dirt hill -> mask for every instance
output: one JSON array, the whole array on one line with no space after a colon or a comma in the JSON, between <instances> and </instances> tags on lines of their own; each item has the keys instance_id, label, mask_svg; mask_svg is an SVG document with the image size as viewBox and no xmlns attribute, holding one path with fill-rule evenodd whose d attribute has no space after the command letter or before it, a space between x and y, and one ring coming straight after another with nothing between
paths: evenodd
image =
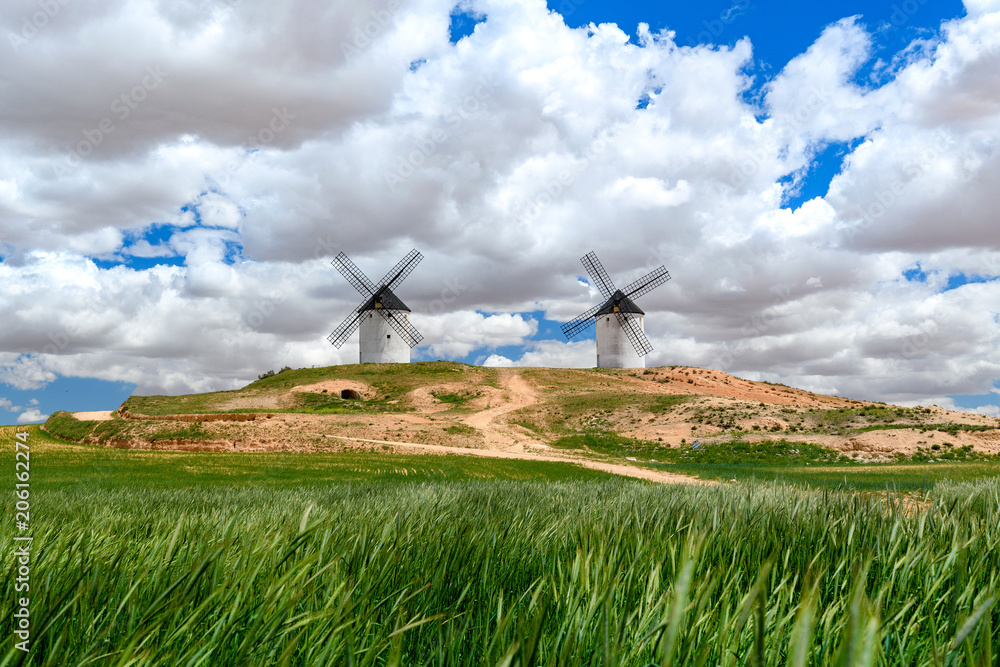
<instances>
[{"instance_id":1,"label":"dirt hill","mask_svg":"<svg viewBox=\"0 0 1000 667\"><path fill-rule=\"evenodd\" d=\"M642 444L646 453L717 442L778 440L811 443L853 458L887 460L924 451L929 456L968 452L1000 453L1000 420L932 407L906 408L820 395L781 385L749 381L714 370L684 367L667 367L633 370L521 368L483 368L448 362L430 362L401 365L351 365L284 371L235 391L179 396L130 397L116 413L55 414L44 427L52 434L66 438L131 448L260 451L324 451L354 448L560 459L588 453L588 438L617 438L614 442Z\"/></svg>"}]
</instances>

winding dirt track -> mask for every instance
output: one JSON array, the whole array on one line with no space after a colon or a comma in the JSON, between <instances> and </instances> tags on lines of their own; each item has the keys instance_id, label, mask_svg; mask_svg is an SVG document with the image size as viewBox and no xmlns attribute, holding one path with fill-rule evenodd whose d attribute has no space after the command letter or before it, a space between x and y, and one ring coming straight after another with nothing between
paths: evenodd
<instances>
[{"instance_id":1,"label":"winding dirt track","mask_svg":"<svg viewBox=\"0 0 1000 667\"><path fill-rule=\"evenodd\" d=\"M486 448L473 448L371 439L315 433L313 435L335 439L392 446L394 450L403 453L417 453L450 454L480 457L568 463L613 474L668 484L689 484L702 485L715 483L694 477L627 465L609 463L555 453L545 444L535 441L507 422L505 418L511 413L539 402L537 392L516 370L500 370L500 382L502 390L507 394L506 400L496 406L479 411L460 420L467 425L479 429L485 437Z\"/></svg>"},{"instance_id":2,"label":"winding dirt track","mask_svg":"<svg viewBox=\"0 0 1000 667\"><path fill-rule=\"evenodd\" d=\"M532 437L529 431L508 422L507 417L514 412L539 402L538 392L521 374L520 369L499 369L499 388L489 388L489 399L483 409L463 417L458 421L478 430L484 437L484 447L478 448L352 437L312 431L298 431L317 437L390 446L396 452L403 453L470 456L572 464L617 475L670 484L688 484L703 485L716 483L689 476L623 464L593 460L552 448ZM450 409L434 400L430 388L419 388L411 397L417 407L417 414L404 414L393 417L403 421L422 424L433 424L433 414ZM87 412L74 414L80 420L99 420L111 418L111 412ZM312 389L336 389L341 386L338 380L308 386ZM313 416L312 423L317 424L323 418Z\"/></svg>"},{"instance_id":3,"label":"winding dirt track","mask_svg":"<svg viewBox=\"0 0 1000 667\"><path fill-rule=\"evenodd\" d=\"M358 438L317 433L311 433L317 436L342 440L393 446L394 450L400 453L419 453L452 454L491 458L514 459L550 462L568 463L623 476L671 484L687 484L704 485L717 483L685 475L671 473L626 465L614 464L562 455L522 451L479 449L451 446Z\"/></svg>"},{"instance_id":4,"label":"winding dirt track","mask_svg":"<svg viewBox=\"0 0 1000 667\"><path fill-rule=\"evenodd\" d=\"M508 414L538 403L537 391L523 377L519 372L509 369L502 369L499 374L499 381L502 389L507 395L506 400L499 405L480 411L461 420L465 424L478 429L483 433L487 449L506 451L521 451L527 446L548 449L546 445L535 441L507 423L505 418Z\"/></svg>"}]
</instances>

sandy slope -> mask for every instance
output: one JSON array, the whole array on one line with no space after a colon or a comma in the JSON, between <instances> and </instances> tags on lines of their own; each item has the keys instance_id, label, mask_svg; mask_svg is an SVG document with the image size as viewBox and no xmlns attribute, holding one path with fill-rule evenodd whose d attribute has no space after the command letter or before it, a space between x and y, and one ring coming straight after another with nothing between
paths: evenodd
<instances>
[{"instance_id":1,"label":"sandy slope","mask_svg":"<svg viewBox=\"0 0 1000 667\"><path fill-rule=\"evenodd\" d=\"M80 412L72 413L75 418L82 421L104 421L111 420L112 418L113 411L94 411L92 412Z\"/></svg>"}]
</instances>

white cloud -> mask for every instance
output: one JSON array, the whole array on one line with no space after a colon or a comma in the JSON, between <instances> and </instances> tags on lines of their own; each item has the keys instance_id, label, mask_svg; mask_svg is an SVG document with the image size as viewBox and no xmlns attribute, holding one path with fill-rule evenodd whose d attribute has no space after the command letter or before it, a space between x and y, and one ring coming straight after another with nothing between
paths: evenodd
<instances>
[{"instance_id":1,"label":"white cloud","mask_svg":"<svg viewBox=\"0 0 1000 667\"><path fill-rule=\"evenodd\" d=\"M649 364L699 364L857 397L900 400L989 391L1000 373L995 282L942 292L953 274L1000 276L1000 246L994 229L1000 176L1000 15L988 1L967 2L970 15L944 24L940 39L890 58L888 84L855 82L872 55L872 37L855 17L836 22L764 87L760 107L747 102L752 45L746 38L729 47L677 47L671 33L643 33L637 45L613 24L571 30L539 0L476 0L468 8L488 18L456 46L446 39L453 1L408 0L392 13L377 1L324 5L243 0L236 7L120 0L97 8L71 4L21 51L0 51L11 94L0 100L0 281L0 381L35 389L61 374L136 382L141 393L231 389L269 368L354 362L357 348L332 349L323 339L361 299L328 263L342 249L375 279L413 246L428 257L399 290L425 340L415 357L458 356L523 343L539 331L533 312L563 322L593 305L597 296L579 285L580 256L595 249L617 285L623 285L663 262L674 280L639 300L655 350ZM782 203L810 177L815 155L833 141L854 145L827 194L790 211ZM523 355L489 355L488 362L591 367L593 342L530 341ZM184 266L101 270L86 257L160 257L182 254ZM73 166L64 162L107 116L116 127ZM126 119L110 110L123 91L150 84ZM177 225L182 230L155 246L143 235L153 223ZM906 281L901 273L920 264L928 281ZM147 67L161 67L163 81L153 84ZM372 39L358 37L372 20Z\"/></svg>"},{"instance_id":2,"label":"white cloud","mask_svg":"<svg viewBox=\"0 0 1000 667\"><path fill-rule=\"evenodd\" d=\"M225 227L235 229L239 226L241 219L241 214L237 205L228 198L216 193L207 193L198 198L198 207L203 225Z\"/></svg>"},{"instance_id":3,"label":"white cloud","mask_svg":"<svg viewBox=\"0 0 1000 667\"><path fill-rule=\"evenodd\" d=\"M491 354L483 361L482 365L488 367L510 367L515 366L514 361L501 355L495 354Z\"/></svg>"},{"instance_id":4,"label":"white cloud","mask_svg":"<svg viewBox=\"0 0 1000 667\"><path fill-rule=\"evenodd\" d=\"M1000 11L1000 1L996 0L962 0L969 16L976 16L992 12Z\"/></svg>"},{"instance_id":5,"label":"white cloud","mask_svg":"<svg viewBox=\"0 0 1000 667\"><path fill-rule=\"evenodd\" d=\"M961 407L956 405L954 399L946 396L940 396L936 397L929 397L920 401L904 401L899 404L909 407L914 407L918 405L925 406L930 406L934 405L949 410L962 413L988 415L986 416L1000 417L1000 406L987 404L978 407L970 408Z\"/></svg>"},{"instance_id":6,"label":"white cloud","mask_svg":"<svg viewBox=\"0 0 1000 667\"><path fill-rule=\"evenodd\" d=\"M609 198L618 204L642 209L657 208L667 208L677 206L686 202L691 198L691 188L687 181L682 180L678 181L675 188L669 190L665 183L659 179L651 177L644 178L626 177L615 181L607 190Z\"/></svg>"},{"instance_id":7,"label":"white cloud","mask_svg":"<svg viewBox=\"0 0 1000 667\"><path fill-rule=\"evenodd\" d=\"M513 360L498 354L492 354L482 364L486 366L503 367L517 366L522 367L550 367L591 368L596 365L594 341L586 341L565 343L557 341L539 341L530 343L520 358Z\"/></svg>"},{"instance_id":8,"label":"white cloud","mask_svg":"<svg viewBox=\"0 0 1000 667\"><path fill-rule=\"evenodd\" d=\"M0 382L22 390L39 389L56 379L56 375L46 368L45 360L37 356L32 356L0 354Z\"/></svg>"},{"instance_id":9,"label":"white cloud","mask_svg":"<svg viewBox=\"0 0 1000 667\"><path fill-rule=\"evenodd\" d=\"M32 408L23 412L17 419L18 424L34 423L43 422L48 419L49 415L42 414L37 408Z\"/></svg>"},{"instance_id":10,"label":"white cloud","mask_svg":"<svg viewBox=\"0 0 1000 667\"><path fill-rule=\"evenodd\" d=\"M517 345L537 331L537 322L531 319L525 319L519 314L498 314L486 315L476 312L464 311L439 315L422 315L416 314L411 317L413 324L432 341L421 354L429 358L448 357L464 357L475 349L483 347L492 348L509 345Z\"/></svg>"}]
</instances>

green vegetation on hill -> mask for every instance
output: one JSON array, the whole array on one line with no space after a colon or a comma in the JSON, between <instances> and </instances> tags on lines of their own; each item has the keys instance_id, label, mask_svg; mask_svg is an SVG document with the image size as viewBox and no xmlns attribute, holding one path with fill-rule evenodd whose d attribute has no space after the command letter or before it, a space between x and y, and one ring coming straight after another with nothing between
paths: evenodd
<instances>
[{"instance_id":1,"label":"green vegetation on hill","mask_svg":"<svg viewBox=\"0 0 1000 667\"><path fill-rule=\"evenodd\" d=\"M123 407L130 412L138 414L157 416L176 414L196 414L220 412L239 412L258 411L253 409L231 410L222 410L217 407L239 396L239 391L223 391L189 395L169 396L154 395L150 396L131 396L123 403Z\"/></svg>"},{"instance_id":2,"label":"green vegetation on hill","mask_svg":"<svg viewBox=\"0 0 1000 667\"><path fill-rule=\"evenodd\" d=\"M432 392L432 396L438 401L460 408L470 401L482 396L482 391L464 391L459 393L451 392Z\"/></svg>"},{"instance_id":3,"label":"green vegetation on hill","mask_svg":"<svg viewBox=\"0 0 1000 667\"><path fill-rule=\"evenodd\" d=\"M122 419L116 415L113 419L104 421L79 421L71 413L60 411L51 415L44 425L45 430L56 437L79 442L94 442L113 445L135 439L140 439L152 442L168 440L203 440L215 437L196 422L192 423L153 420L143 421L134 421Z\"/></svg>"},{"instance_id":4,"label":"green vegetation on hill","mask_svg":"<svg viewBox=\"0 0 1000 667\"><path fill-rule=\"evenodd\" d=\"M305 484L373 482L423 482L483 479L510 480L595 480L611 478L610 474L564 463L497 459L452 455L387 454L378 445L366 450L306 454L230 452L161 451L120 449L112 447L68 444L32 425L17 430L28 430L38 463L32 470L31 483L37 488L52 490L70 487L103 488L193 488L222 485L229 487L249 485L277 488ZM0 431L0 451L11 453L14 427L2 427ZM76 422L83 424L106 424L111 422Z\"/></svg>"},{"instance_id":5,"label":"green vegetation on hill","mask_svg":"<svg viewBox=\"0 0 1000 667\"><path fill-rule=\"evenodd\" d=\"M638 393L634 394L600 389L582 391L578 387L575 391L551 392L546 395L544 402L517 411L511 421L540 435L555 437L581 432L608 431L612 429L611 419L616 416L625 415L636 420L642 415L663 415L691 400L692 396L668 394L663 395Z\"/></svg>"},{"instance_id":6,"label":"green vegetation on hill","mask_svg":"<svg viewBox=\"0 0 1000 667\"><path fill-rule=\"evenodd\" d=\"M838 452L811 443L780 440L749 442L736 440L701 444L693 450L690 442L679 448L666 448L661 443L624 437L609 432L594 431L561 437L552 444L555 448L584 452L620 461L631 457L637 459L636 463L659 470L724 481L776 481L805 486L854 490L880 490L891 488L903 491L927 491L941 481L971 481L1000 475L1000 457L974 452L970 447L921 451L910 457L900 456L894 463L869 463L857 461Z\"/></svg>"},{"instance_id":7,"label":"green vegetation on hill","mask_svg":"<svg viewBox=\"0 0 1000 667\"><path fill-rule=\"evenodd\" d=\"M565 449L580 449L601 454L643 456L645 461L652 457L658 462L701 465L730 464L736 465L765 463L771 466L791 466L809 463L854 463L851 459L836 452L811 443L767 440L755 442L730 441L701 445L693 449L688 445L678 448L668 448L657 442L628 438L605 432L591 432L565 436L556 441L553 446Z\"/></svg>"},{"instance_id":8,"label":"green vegetation on hill","mask_svg":"<svg viewBox=\"0 0 1000 667\"><path fill-rule=\"evenodd\" d=\"M435 361L406 364L359 364L316 368L284 369L272 375L263 374L259 379L238 390L178 396L132 396L123 405L133 413L157 416L161 415L230 412L310 412L333 413L374 412L398 412L410 409L398 402L407 393L432 381L441 383L458 380L492 386L496 385L496 370L452 362ZM300 404L287 407L274 407L274 398L286 395L297 387L335 379L362 382L374 388L378 395L362 401L344 401L332 395L323 397L307 395L314 392L299 392L308 396L298 399ZM256 398L263 407L225 407L236 399L240 399L252 405Z\"/></svg>"},{"instance_id":9,"label":"green vegetation on hill","mask_svg":"<svg viewBox=\"0 0 1000 667\"><path fill-rule=\"evenodd\" d=\"M316 473L263 484L245 474L253 455L149 453L56 445L32 428L32 663L38 665L459 665L910 665L992 665L1000 655L1000 481L939 484L915 506L907 497L883 493L861 494L754 483L700 487L673 487L602 477L587 481L433 481L417 475L321 478L335 455L283 457L315 463ZM9 613L0 619L4 664L17 664ZM13 511L0 516L0 551L12 553ZM122 457L91 473L84 461L107 454ZM281 464L282 456L260 455L255 475ZM391 465L377 455L354 454L354 465ZM11 429L6 429L0 447L12 470ZM8 584L0 595L0 604L12 609L14 588ZM8 558L2 573L12 582L16 565ZM213 475L197 478L200 466L214 469Z\"/></svg>"}]
</instances>

